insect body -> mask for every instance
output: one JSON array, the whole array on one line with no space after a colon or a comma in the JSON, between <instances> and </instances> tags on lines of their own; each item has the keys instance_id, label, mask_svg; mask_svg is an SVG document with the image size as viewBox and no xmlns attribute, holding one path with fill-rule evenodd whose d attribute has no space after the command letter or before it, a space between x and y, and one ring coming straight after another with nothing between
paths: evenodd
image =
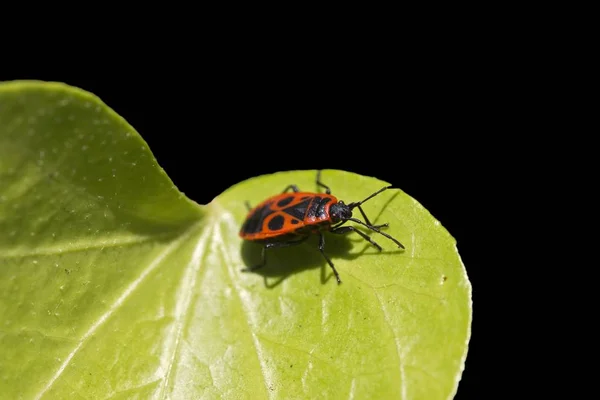
<instances>
[{"instance_id":1,"label":"insect body","mask_svg":"<svg viewBox=\"0 0 600 400\"><path fill-rule=\"evenodd\" d=\"M331 194L331 190L319 180L322 172L318 170L316 184L325 189L325 193L301 192L296 185L290 185L280 194L268 198L249 211L239 233L240 237L246 240L263 244L261 263L243 271L253 271L264 266L266 262L266 249L281 247L287 247L300 244L313 234L317 234L320 238L319 249L323 256L330 266L338 282L342 283L334 265L324 251L324 230L336 234L344 234L354 231L381 251L381 246L371 239L368 235L352 226L342 226L349 221L359 224L392 240L400 248L405 248L400 242L380 229L389 224L372 225L361 207L363 203L391 187L387 186L372 194L362 201L346 204ZM354 218L352 212L353 208L358 208L365 222Z\"/></svg>"}]
</instances>

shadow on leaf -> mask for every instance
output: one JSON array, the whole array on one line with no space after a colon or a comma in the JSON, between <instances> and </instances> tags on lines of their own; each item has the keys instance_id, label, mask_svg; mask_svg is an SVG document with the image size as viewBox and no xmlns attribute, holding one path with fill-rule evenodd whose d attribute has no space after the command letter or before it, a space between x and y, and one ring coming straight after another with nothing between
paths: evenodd
<instances>
[{"instance_id":1,"label":"shadow on leaf","mask_svg":"<svg viewBox=\"0 0 600 400\"><path fill-rule=\"evenodd\" d=\"M321 284L327 284L331 278L335 281L333 272L318 248L319 239L316 234L301 244L291 247L266 249L266 265L253 271L245 271L245 273L253 273L263 276L265 287L270 288L276 287L289 277L302 271L319 267L321 268ZM359 237L354 237L350 234L344 235L336 235L325 232L325 252L335 266L338 259L352 260L369 255L379 255L383 253L397 252L399 250L379 241L383 248L381 252L373 246ZM247 268L259 264L261 260L262 245L244 240L241 247L242 261ZM359 251L351 252L355 245L362 243L366 244ZM343 274L338 270L343 284L344 278ZM275 282L271 282L272 278L277 278Z\"/></svg>"}]
</instances>

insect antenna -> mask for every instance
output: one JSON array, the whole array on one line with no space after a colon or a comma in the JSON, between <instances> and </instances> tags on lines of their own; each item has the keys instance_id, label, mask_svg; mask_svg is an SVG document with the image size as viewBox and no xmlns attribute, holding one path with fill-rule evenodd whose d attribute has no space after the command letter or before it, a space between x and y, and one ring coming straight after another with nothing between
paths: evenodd
<instances>
[{"instance_id":1,"label":"insect antenna","mask_svg":"<svg viewBox=\"0 0 600 400\"><path fill-rule=\"evenodd\" d=\"M391 186L386 186L372 194L363 200L359 202L358 202L349 203L348 206L351 210L352 209L361 205L370 199L374 197L384 191L393 187Z\"/></svg>"},{"instance_id":2,"label":"insect antenna","mask_svg":"<svg viewBox=\"0 0 600 400\"><path fill-rule=\"evenodd\" d=\"M397 240L388 234L379 230L379 227L372 225L368 219L360 206L367 201L372 198L384 191L393 187L391 186L386 186L372 194L363 200L359 202L348 203L350 204L346 205L351 209L358 207L366 221L366 223L353 217L347 219L364 226L373 231L380 234L385 237L391 240L398 245L399 248L405 249L405 247Z\"/></svg>"}]
</instances>

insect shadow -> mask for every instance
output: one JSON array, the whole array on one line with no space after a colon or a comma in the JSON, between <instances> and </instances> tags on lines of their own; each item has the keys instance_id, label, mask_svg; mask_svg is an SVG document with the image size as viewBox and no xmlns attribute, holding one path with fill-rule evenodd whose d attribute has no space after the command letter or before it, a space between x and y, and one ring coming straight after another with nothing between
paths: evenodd
<instances>
[{"instance_id":1,"label":"insect shadow","mask_svg":"<svg viewBox=\"0 0 600 400\"><path fill-rule=\"evenodd\" d=\"M305 270L321 267L321 283L325 285L334 275L319 249L318 244L319 239L317 235L309 238L303 243L296 246L284 248L273 248L267 250L267 262L265 266L248 273L263 275L265 287L270 288L276 287L289 277ZM348 237L333 235L325 232L325 253L334 261L339 258L350 259L355 258L359 254L351 254L352 244ZM250 242L244 241L241 249L242 261L248 268L260 262L261 258L262 245ZM273 278L277 278L274 283L269 281Z\"/></svg>"}]
</instances>

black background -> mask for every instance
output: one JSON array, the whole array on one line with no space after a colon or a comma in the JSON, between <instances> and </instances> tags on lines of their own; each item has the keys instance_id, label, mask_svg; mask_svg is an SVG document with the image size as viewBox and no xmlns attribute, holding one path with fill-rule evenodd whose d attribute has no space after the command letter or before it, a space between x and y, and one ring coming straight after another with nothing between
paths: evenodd
<instances>
[{"instance_id":1,"label":"black background","mask_svg":"<svg viewBox=\"0 0 600 400\"><path fill-rule=\"evenodd\" d=\"M489 167L501 121L491 114L487 93L494 78L478 70L473 63L462 63L456 54L437 53L435 57L416 57L401 64L380 54L372 63L364 61L369 56L349 57L332 65L319 58L273 57L264 63L244 56L169 66L169 61L157 57L145 65L128 66L126 58L119 65L98 71L64 72L33 72L26 68L0 77L0 79L36 79L66 82L96 94L134 127L148 143L159 163L181 191L200 204L205 204L232 185L253 176L285 170L327 168L341 169L379 178L400 188L423 204L453 235L473 286L474 317L470 350L456 399L487 397L482 382L486 370L485 347L481 326L482 317L478 311L487 271L489 244L485 232L499 220L487 201L494 195L489 188L497 183ZM215 171L214 157L222 161L221 167ZM162 66L177 70L161 73Z\"/></svg>"}]
</instances>

